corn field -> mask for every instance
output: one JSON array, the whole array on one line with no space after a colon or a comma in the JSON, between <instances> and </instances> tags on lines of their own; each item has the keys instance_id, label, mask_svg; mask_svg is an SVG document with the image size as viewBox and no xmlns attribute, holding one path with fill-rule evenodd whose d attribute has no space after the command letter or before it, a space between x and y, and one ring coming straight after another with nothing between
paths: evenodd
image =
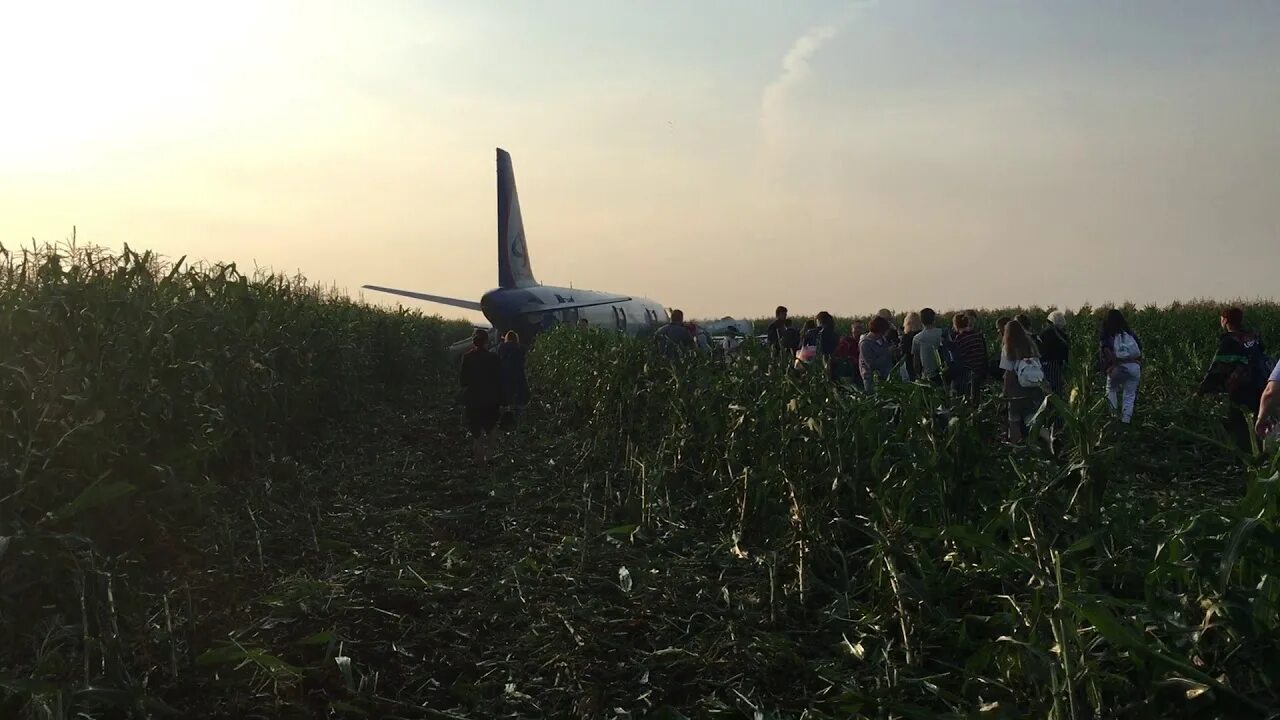
<instances>
[{"instance_id":1,"label":"corn field","mask_svg":"<svg viewBox=\"0 0 1280 720\"><path fill-rule=\"evenodd\" d=\"M556 395L562 422L587 434L584 462L609 479L601 505L636 506L637 527L697 526L716 539L723 554L767 567L760 586L744 591L752 603L803 607L796 620L829 644L809 683L810 701L828 717L938 718L1261 717L1280 709L1280 492L1274 459L1238 453L1225 438L1215 403L1189 399L1216 347L1217 307L1196 305L1127 311L1150 356L1139 397L1139 425L1127 429L1114 422L1091 364L1100 314L1085 307L1069 321L1074 364L1067 400L1050 399L1039 422L1059 421L1064 442L1056 455L1037 443L1008 448L997 440L1004 413L994 391L974 410L923 384L889 383L873 398L832 387L820 370L795 376L757 348L725 368L697 356L672 366L643 343L595 333L569 332L541 341L534 366L544 391ZM1251 306L1246 316L1272 338L1280 315L1274 306ZM995 317L1012 311L988 313L983 323L992 337Z\"/></svg>"},{"instance_id":2,"label":"corn field","mask_svg":"<svg viewBox=\"0 0 1280 720\"><path fill-rule=\"evenodd\" d=\"M4 251L0 269L0 705L1 718L297 717L462 718L1055 718L1273 717L1280 704L1280 466L1270 452L1238 453L1222 432L1220 401L1189 398L1216 344L1217 308L1205 303L1125 310L1148 356L1133 428L1115 423L1090 364L1099 312L1085 307L1070 316L1073 362L1067 398L1049 400L1038 422L1057 425L1059 447L998 442L1004 411L993 390L973 409L927 386L890 381L872 398L833 388L819 373L791 374L756 349L726 365L696 357L673 366L646 341L566 327L538 339L529 356L535 399L524 425L502 437L493 467L471 467L445 348L470 327L412 313L374 309L296 279L71 246ZM1280 343L1280 307L1247 305L1248 324Z\"/></svg>"},{"instance_id":3,"label":"corn field","mask_svg":"<svg viewBox=\"0 0 1280 720\"><path fill-rule=\"evenodd\" d=\"M357 415L373 403L402 396L436 380L445 363L442 348L467 328L414 314L378 311L298 280L269 274L245 275L233 265L191 266L124 249L120 255L72 245L3 252L0 258L0 504L0 689L11 695L0 716L13 717L20 705L33 716L70 717L94 708L130 709L135 715L155 713L143 687L157 680L138 655L174 656L161 667L177 675L174 623L196 624L185 602L162 578L144 577L155 567L172 573L197 560L180 538L191 526L211 526L244 509L246 499L274 480L284 483L324 428ZM163 627L164 643L147 633Z\"/></svg>"}]
</instances>

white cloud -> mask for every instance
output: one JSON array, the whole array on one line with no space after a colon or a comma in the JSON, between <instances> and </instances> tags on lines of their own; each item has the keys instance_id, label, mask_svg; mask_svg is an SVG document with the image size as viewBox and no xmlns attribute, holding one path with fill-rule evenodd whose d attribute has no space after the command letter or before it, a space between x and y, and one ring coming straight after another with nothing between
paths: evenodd
<instances>
[{"instance_id":1,"label":"white cloud","mask_svg":"<svg viewBox=\"0 0 1280 720\"><path fill-rule=\"evenodd\" d=\"M782 60L780 74L764 88L761 103L761 124L767 142L772 143L785 121L786 105L789 95L810 76L810 60L825 44L838 35L840 31L852 18L857 10L870 3L864 2L850 3L838 16L826 23L810 28L794 42Z\"/></svg>"}]
</instances>

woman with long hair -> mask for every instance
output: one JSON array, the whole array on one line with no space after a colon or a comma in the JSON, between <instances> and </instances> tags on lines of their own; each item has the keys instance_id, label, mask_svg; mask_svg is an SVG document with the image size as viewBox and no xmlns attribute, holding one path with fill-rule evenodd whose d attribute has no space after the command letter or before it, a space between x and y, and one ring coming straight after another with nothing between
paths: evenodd
<instances>
[{"instance_id":1,"label":"woman with long hair","mask_svg":"<svg viewBox=\"0 0 1280 720\"><path fill-rule=\"evenodd\" d=\"M795 370L803 369L820 356L821 352L821 331L816 320L811 319L805 321L801 331L801 340L799 348L795 354Z\"/></svg>"},{"instance_id":2,"label":"woman with long hair","mask_svg":"<svg viewBox=\"0 0 1280 720\"><path fill-rule=\"evenodd\" d=\"M506 407L512 424L518 422L529 400L529 389L525 366L525 352L520 343L519 335L514 331L508 331L504 336L503 341L498 348L497 354L502 366L502 405Z\"/></svg>"},{"instance_id":3,"label":"woman with long hair","mask_svg":"<svg viewBox=\"0 0 1280 720\"><path fill-rule=\"evenodd\" d=\"M1130 328L1121 310L1113 308L1106 313L1099 335L1100 366L1107 378L1106 389L1108 399L1113 411L1119 409L1122 423L1127 424L1131 422L1139 384L1143 359L1140 341Z\"/></svg>"},{"instance_id":4,"label":"woman with long hair","mask_svg":"<svg viewBox=\"0 0 1280 720\"><path fill-rule=\"evenodd\" d=\"M816 318L818 326L819 353L826 365L829 378L836 380L835 354L840 340L839 332L833 316L828 311L820 311Z\"/></svg>"},{"instance_id":5,"label":"woman with long hair","mask_svg":"<svg viewBox=\"0 0 1280 720\"><path fill-rule=\"evenodd\" d=\"M1007 417L1009 440L1015 443L1022 441L1025 428L1029 426L1044 397L1044 392L1040 385L1043 381L1043 372L1040 365L1039 351L1021 323L1011 321L1005 325L1001 349L1000 369L1004 371L1004 393L1009 402Z\"/></svg>"}]
</instances>

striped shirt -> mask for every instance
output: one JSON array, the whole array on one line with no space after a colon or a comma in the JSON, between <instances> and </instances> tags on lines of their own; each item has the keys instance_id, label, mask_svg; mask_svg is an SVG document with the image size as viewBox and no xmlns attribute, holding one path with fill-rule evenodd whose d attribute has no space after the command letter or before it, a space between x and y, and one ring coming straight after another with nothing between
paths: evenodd
<instances>
[{"instance_id":1,"label":"striped shirt","mask_svg":"<svg viewBox=\"0 0 1280 720\"><path fill-rule=\"evenodd\" d=\"M953 340L958 352L959 357L963 365L976 375L985 375L988 367L988 361L986 344L981 334L970 329L966 329L956 334Z\"/></svg>"}]
</instances>

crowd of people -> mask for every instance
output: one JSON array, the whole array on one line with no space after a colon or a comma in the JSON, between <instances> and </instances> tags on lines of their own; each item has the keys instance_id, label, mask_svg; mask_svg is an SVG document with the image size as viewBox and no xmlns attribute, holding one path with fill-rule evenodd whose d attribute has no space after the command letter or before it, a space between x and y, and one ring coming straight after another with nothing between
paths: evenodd
<instances>
[{"instance_id":1,"label":"crowd of people","mask_svg":"<svg viewBox=\"0 0 1280 720\"><path fill-rule=\"evenodd\" d=\"M1020 441L1047 392L1062 393L1069 355L1065 313L1053 312L1042 330L1034 330L1030 318L1022 316L997 320L996 329L1000 339L998 352L989 357L987 340L975 310L954 314L947 323L932 307L905 315L899 330L890 311L883 309L865 321L855 320L847 335L840 333L831 314L823 311L796 331L786 306L779 306L764 340L775 357L783 358L798 371L822 366L832 381L870 395L891 378L937 386L968 402L978 404L983 387L996 380L1008 405L1009 439Z\"/></svg>"},{"instance_id":2,"label":"crowd of people","mask_svg":"<svg viewBox=\"0 0 1280 720\"><path fill-rule=\"evenodd\" d=\"M992 354L975 309L954 314L948 322L930 307L904 316L899 330L889 309L853 322L847 334L840 332L833 316L825 310L796 329L786 307L779 305L763 339L773 357L801 373L821 368L832 382L861 393L874 394L882 384L896 380L934 385L965 403L979 404L984 387L995 382L1007 408L1008 440L1021 442L1046 394L1064 394L1072 360L1066 314L1052 311L1038 329L1027 314L999 318L994 325L998 341ZM1280 408L1280 367L1266 353L1261 336L1245 327L1242 309L1233 307L1222 310L1220 344L1195 395L1225 394L1228 399L1227 433L1242 450L1252 448L1252 434L1266 435L1278 428L1272 418ZM489 333L478 329L461 365L462 402L477 464L487 462L489 438L500 424L515 426L529 400L529 387L525 372L525 351L516 332L506 332L496 351L489 350ZM1105 376L1106 398L1123 425L1133 422L1144 361L1143 344L1119 309L1108 310L1098 330L1094 368ZM671 358L706 350L680 310L672 310L669 322L657 329L654 338L660 351ZM1256 421L1251 428L1247 414L1256 407Z\"/></svg>"},{"instance_id":3,"label":"crowd of people","mask_svg":"<svg viewBox=\"0 0 1280 720\"><path fill-rule=\"evenodd\" d=\"M764 338L772 353L799 371L821 367L832 381L870 395L896 372L898 379L935 385L968 402L978 404L983 387L994 381L1007 405L1008 438L1020 442L1047 393L1063 394L1072 357L1065 313L1052 311L1038 328L1026 314L999 318L994 325L998 341L992 354L975 310L954 314L947 323L930 307L904 316L899 330L890 311L883 309L866 321L854 320L847 335L840 332L831 314L823 311L796 330L786 306L779 306ZM1220 345L1196 394L1224 393L1229 400L1226 427L1235 444L1246 450L1252 447L1251 431L1261 434L1271 432L1273 411L1280 410L1280 369L1266 353L1260 335L1245 328L1242 309L1233 307L1222 310ZM1105 376L1107 400L1123 425L1133 421L1145 358L1141 341L1119 308L1107 311L1097 333L1094 368ZM1250 429L1247 413L1257 408L1256 424Z\"/></svg>"}]
</instances>

